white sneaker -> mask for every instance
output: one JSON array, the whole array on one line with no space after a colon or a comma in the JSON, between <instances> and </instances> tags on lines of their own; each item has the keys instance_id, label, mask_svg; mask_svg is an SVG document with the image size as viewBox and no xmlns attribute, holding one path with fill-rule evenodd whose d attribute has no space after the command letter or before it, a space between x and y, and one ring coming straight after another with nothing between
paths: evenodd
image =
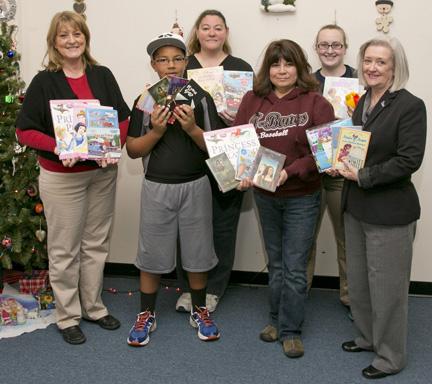
<instances>
[{"instance_id":1,"label":"white sneaker","mask_svg":"<svg viewBox=\"0 0 432 384\"><path fill-rule=\"evenodd\" d=\"M206 294L206 304L207 310L211 313L215 311L219 301L219 297L217 295L211 294Z\"/></svg>"},{"instance_id":2,"label":"white sneaker","mask_svg":"<svg viewBox=\"0 0 432 384\"><path fill-rule=\"evenodd\" d=\"M189 292L186 292L181 294L176 303L176 311L190 313L192 308L191 295Z\"/></svg>"}]
</instances>

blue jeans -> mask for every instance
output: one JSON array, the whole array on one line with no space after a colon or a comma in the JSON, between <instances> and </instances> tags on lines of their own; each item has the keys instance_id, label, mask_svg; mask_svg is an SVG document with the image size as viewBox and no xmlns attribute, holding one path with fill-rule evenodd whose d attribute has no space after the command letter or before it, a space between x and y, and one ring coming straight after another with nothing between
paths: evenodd
<instances>
[{"instance_id":1,"label":"blue jeans","mask_svg":"<svg viewBox=\"0 0 432 384\"><path fill-rule=\"evenodd\" d=\"M270 323L278 329L279 340L282 341L293 335L300 334L305 312L305 302L307 294L307 284L306 271L308 255L313 242L315 229L319 213L320 201L320 191L310 195L291 197L276 197L265 195L255 190L254 195L259 214L268 260L270 299Z\"/></svg>"}]
</instances>

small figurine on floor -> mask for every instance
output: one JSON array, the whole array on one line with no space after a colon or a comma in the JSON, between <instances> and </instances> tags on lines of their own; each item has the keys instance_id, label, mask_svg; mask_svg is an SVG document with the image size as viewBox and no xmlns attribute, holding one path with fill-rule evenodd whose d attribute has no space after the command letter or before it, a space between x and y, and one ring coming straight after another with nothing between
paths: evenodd
<instances>
[{"instance_id":1,"label":"small figurine on floor","mask_svg":"<svg viewBox=\"0 0 432 384\"><path fill-rule=\"evenodd\" d=\"M378 31L382 31L384 33L388 33L390 25L393 21L393 17L389 14L393 6L393 1L389 0L378 0L374 3L376 4L376 8L380 15L376 20L377 29Z\"/></svg>"}]
</instances>

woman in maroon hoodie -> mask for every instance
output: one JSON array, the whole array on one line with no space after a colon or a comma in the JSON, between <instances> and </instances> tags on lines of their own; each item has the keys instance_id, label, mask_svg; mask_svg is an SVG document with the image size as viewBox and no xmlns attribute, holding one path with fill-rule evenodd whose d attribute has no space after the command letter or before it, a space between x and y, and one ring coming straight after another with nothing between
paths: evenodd
<instances>
[{"instance_id":1,"label":"woman in maroon hoodie","mask_svg":"<svg viewBox=\"0 0 432 384\"><path fill-rule=\"evenodd\" d=\"M301 336L301 328L304 318L304 309L307 290L306 269L308 253L312 244L320 203L320 177L310 150L305 132L307 128L334 120L334 113L330 104L316 91L319 87L319 83L311 73L311 68L300 46L292 40L279 40L271 43L267 49L253 89L244 96L234 123L236 125L251 123L255 126L261 145L286 155L285 163L279 179L278 188L272 193L255 187L254 195L259 214L268 259L270 298L270 316L269 323L260 334L261 340L271 342L279 340L283 345L283 352L290 358L303 356L304 352ZM241 190L252 185L252 180L244 180L240 185Z\"/></svg>"}]
</instances>

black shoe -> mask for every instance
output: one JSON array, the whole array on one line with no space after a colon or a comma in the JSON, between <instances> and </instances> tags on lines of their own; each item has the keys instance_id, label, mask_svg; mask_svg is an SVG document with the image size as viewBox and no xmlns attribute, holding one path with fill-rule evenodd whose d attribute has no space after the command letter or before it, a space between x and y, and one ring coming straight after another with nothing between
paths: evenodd
<instances>
[{"instance_id":1,"label":"black shoe","mask_svg":"<svg viewBox=\"0 0 432 384\"><path fill-rule=\"evenodd\" d=\"M347 352L356 352L367 351L367 350L360 347L356 344L354 340L352 340L350 341L344 342L342 345L342 349Z\"/></svg>"},{"instance_id":2,"label":"black shoe","mask_svg":"<svg viewBox=\"0 0 432 384\"><path fill-rule=\"evenodd\" d=\"M120 321L115 318L111 315L107 315L99 319L94 321L95 322L102 328L108 330L114 330L119 328L121 324L120 325Z\"/></svg>"},{"instance_id":3,"label":"black shoe","mask_svg":"<svg viewBox=\"0 0 432 384\"><path fill-rule=\"evenodd\" d=\"M85 336L78 325L74 326L59 330L62 334L63 338L67 343L76 345L84 343L86 341L86 337Z\"/></svg>"},{"instance_id":4,"label":"black shoe","mask_svg":"<svg viewBox=\"0 0 432 384\"><path fill-rule=\"evenodd\" d=\"M393 375L393 373L389 373L379 370L373 366L371 365L369 365L369 366L362 370L362 373L365 378L370 379L378 379L383 378L390 375Z\"/></svg>"}]
</instances>

